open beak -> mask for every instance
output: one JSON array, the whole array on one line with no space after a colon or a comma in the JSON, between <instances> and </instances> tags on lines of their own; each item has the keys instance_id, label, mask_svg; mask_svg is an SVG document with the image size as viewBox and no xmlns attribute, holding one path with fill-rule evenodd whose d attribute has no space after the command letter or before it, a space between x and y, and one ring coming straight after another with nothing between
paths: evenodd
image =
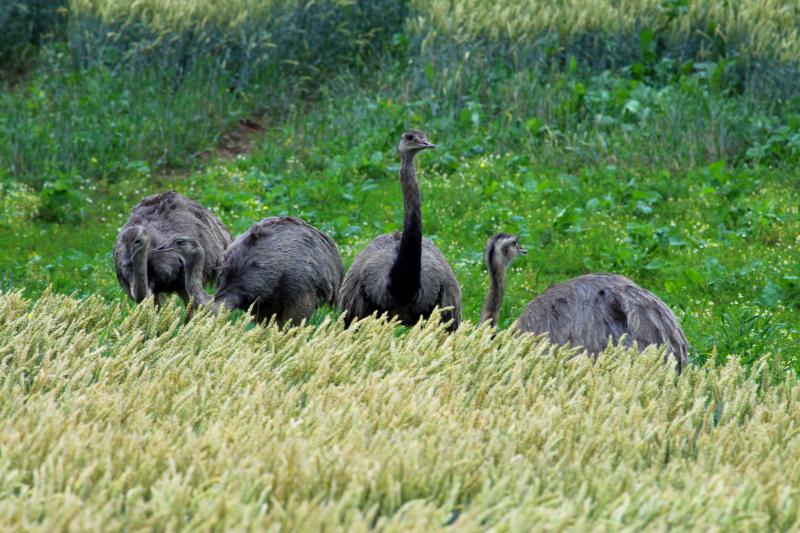
<instances>
[{"instance_id":1,"label":"open beak","mask_svg":"<svg viewBox=\"0 0 800 533\"><path fill-rule=\"evenodd\" d=\"M528 251L527 249L522 247L518 247L520 255L525 255L529 252Z\"/></svg>"}]
</instances>

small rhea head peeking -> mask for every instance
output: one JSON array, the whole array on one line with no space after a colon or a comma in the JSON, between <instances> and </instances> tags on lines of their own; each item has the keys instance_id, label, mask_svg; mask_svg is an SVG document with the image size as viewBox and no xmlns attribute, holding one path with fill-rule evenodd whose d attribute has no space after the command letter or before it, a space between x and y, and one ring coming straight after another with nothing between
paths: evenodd
<instances>
[{"instance_id":1,"label":"small rhea head peeking","mask_svg":"<svg viewBox=\"0 0 800 533\"><path fill-rule=\"evenodd\" d=\"M498 233L492 237L487 241L486 254L485 259L487 267L490 271L507 268L514 259L519 256L527 253L527 249L520 246L518 236L504 233Z\"/></svg>"},{"instance_id":2,"label":"small rhea head peeking","mask_svg":"<svg viewBox=\"0 0 800 533\"><path fill-rule=\"evenodd\" d=\"M150 236L147 230L144 226L131 226L123 231L120 237L122 241L128 248L131 255L135 254L143 250L150 243Z\"/></svg>"},{"instance_id":3,"label":"small rhea head peeking","mask_svg":"<svg viewBox=\"0 0 800 533\"><path fill-rule=\"evenodd\" d=\"M505 290L505 280L506 270L512 261L520 255L526 254L527 250L521 247L517 236L505 233L498 233L487 240L484 258L489 275L490 283L481 314L480 323L488 322L492 326L496 326Z\"/></svg>"},{"instance_id":4,"label":"small rhea head peeking","mask_svg":"<svg viewBox=\"0 0 800 533\"><path fill-rule=\"evenodd\" d=\"M425 133L418 130L411 129L402 134L398 147L398 152L402 158L412 158L421 151L427 149L435 149L437 146L429 142Z\"/></svg>"},{"instance_id":5,"label":"small rhea head peeking","mask_svg":"<svg viewBox=\"0 0 800 533\"><path fill-rule=\"evenodd\" d=\"M127 280L129 295L138 303L153 295L153 288L147 275L149 261L151 237L146 227L141 225L134 225L126 228L120 234L115 249L119 250L119 255L115 250L115 260L118 276Z\"/></svg>"},{"instance_id":6,"label":"small rhea head peeking","mask_svg":"<svg viewBox=\"0 0 800 533\"><path fill-rule=\"evenodd\" d=\"M176 252L182 257L190 257L202 252L199 244L195 238L183 235L178 235L173 237L161 245L153 249L151 253Z\"/></svg>"}]
</instances>

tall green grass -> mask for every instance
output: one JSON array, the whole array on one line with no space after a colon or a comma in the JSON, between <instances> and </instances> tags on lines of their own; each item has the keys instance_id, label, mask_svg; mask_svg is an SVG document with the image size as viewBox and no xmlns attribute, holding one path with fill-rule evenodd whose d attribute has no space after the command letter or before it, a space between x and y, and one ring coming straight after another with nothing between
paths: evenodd
<instances>
[{"instance_id":1,"label":"tall green grass","mask_svg":"<svg viewBox=\"0 0 800 533\"><path fill-rule=\"evenodd\" d=\"M177 168L190 162L195 152L214 145L241 112L243 104L230 96L224 77L205 75L198 70L185 78L179 91L173 88L171 76L165 77L156 70L139 72L126 70L116 72L101 66L65 74L59 57L53 52L50 67L23 87L0 94L0 168L11 176L37 189L66 187L72 189L88 183L109 180L146 168Z\"/></svg>"},{"instance_id":2,"label":"tall green grass","mask_svg":"<svg viewBox=\"0 0 800 533\"><path fill-rule=\"evenodd\" d=\"M664 61L673 69L705 68L703 64L724 62L729 83L744 90L792 97L800 76L797 59L800 55L800 13L794 5L780 0L742 2L665 0L539 2L498 2L421 0L407 2L324 1L320 2L227 0L223 2L194 1L181 3L154 0L128 4L104 0L73 0L70 4L70 45L75 60L85 64L109 59L154 64L179 73L203 56L213 55L218 65L235 73L240 84L279 72L301 84L305 81L317 83L330 74L391 53L433 49L432 61L453 63L456 58L441 57L444 49L462 57L483 55L524 68L563 65L572 55L594 71L635 65L643 72Z\"/></svg>"},{"instance_id":3,"label":"tall green grass","mask_svg":"<svg viewBox=\"0 0 800 533\"><path fill-rule=\"evenodd\" d=\"M102 0L72 0L68 31L70 54L78 65L114 62L137 68L155 67L179 77L193 70L197 64L213 66L229 73L238 88L266 80L278 84L288 76L291 85L304 88L346 68L361 66L369 53L382 52L393 34L402 28L406 11L405 2L375 1L332 1L300 2L292 0L257 1L245 0L166 2L155 0L129 3L109 2Z\"/></svg>"},{"instance_id":4,"label":"tall green grass","mask_svg":"<svg viewBox=\"0 0 800 533\"><path fill-rule=\"evenodd\" d=\"M276 123L327 94L377 93L407 103L437 101L437 115L450 115L460 127L472 125L474 116L494 125L491 134L510 149L522 149L533 135L545 146L558 146L553 158L578 158L577 165L622 158L641 164L700 165L723 159L734 164L782 164L795 161L800 149L797 63L790 56L797 39L790 29L798 14L786 6L769 10L747 1L736 9L723 2L594 2L502 4L455 2L451 9L441 2L260 2L229 0L222 2L112 2L104 0L72 0L53 39L44 47L27 86L4 92L0 101L0 173L34 187L74 187L101 179L117 180L131 164L160 171L189 168L197 163L192 156L214 145L223 131L244 115L264 115ZM617 155L614 146L640 147Z\"/></svg>"},{"instance_id":5,"label":"tall green grass","mask_svg":"<svg viewBox=\"0 0 800 533\"><path fill-rule=\"evenodd\" d=\"M720 52L794 62L800 53L800 13L795 5L781 0L728 2L717 0L630 0L619 2L604 0L575 0L557 3L534 0L519 2L510 0L488 3L475 0L412 0L408 2L320 1L275 0L264 2L241 0L172 2L161 0L148 0L128 4L109 0L70 0L70 12L75 19L120 27L122 34L110 36L111 40L132 36L145 25L155 38L186 32L193 34L197 41L212 41L219 32L268 35L275 44L281 43L284 35L294 33L300 24L308 31L339 27L333 35L306 35L306 47L314 47L314 39L324 39L337 50L365 39L373 41L377 34L400 29L407 22L414 33L443 35L462 42L484 39L490 42L506 42L522 49L532 49L544 36L555 34L551 43L565 42L577 38L585 39L592 35L609 38L638 34L642 28L648 28L664 40L661 46L680 51L682 55L705 54L709 57L718 56Z\"/></svg>"},{"instance_id":6,"label":"tall green grass","mask_svg":"<svg viewBox=\"0 0 800 533\"><path fill-rule=\"evenodd\" d=\"M798 525L800 386L794 376L774 376L758 367L749 376L739 365L690 369L678 378L653 349L642 355L609 349L597 363L528 339L468 327L451 336L432 322L397 338L392 327L372 319L349 331L330 321L315 329L252 328L201 315L184 328L173 306L157 314L149 304L134 309L49 294L31 302L14 293L0 295L0 352L3 366L0 401L0 448L4 475L0 479L0 524L7 529L200 530L249 529L431 531L451 526L461 531L551 529L796 529Z\"/></svg>"},{"instance_id":7,"label":"tall green grass","mask_svg":"<svg viewBox=\"0 0 800 533\"><path fill-rule=\"evenodd\" d=\"M328 82L309 103L288 92L266 97L269 85L247 93L230 93L230 77L195 69L175 89L172 78L154 70L117 72L100 65L65 76L56 70L38 75L24 87L0 94L0 174L39 189L75 188L100 181L113 182L138 171L175 172L198 167L205 159L197 155L209 152L239 119L256 115L267 124L283 124L298 116L311 122L327 121L331 106L356 107L361 102L379 97L399 104L391 111L394 121L436 127L439 134L453 140L480 134L484 151L498 149L533 154L539 162L577 167L622 163L633 168L692 168L723 160L734 166L792 166L800 156L800 103L785 102L779 112L749 99L728 96L704 76L688 75L667 86L607 72L590 77L576 66L561 74L542 76L530 71L495 71L492 80L480 75L478 70L452 72L450 67L422 63L399 70L390 67L374 71L371 80L363 81L344 75ZM390 109L358 110L358 120L345 120L334 128L347 130L354 142Z\"/></svg>"},{"instance_id":8,"label":"tall green grass","mask_svg":"<svg viewBox=\"0 0 800 533\"><path fill-rule=\"evenodd\" d=\"M36 48L53 37L64 24L64 10L68 4L68 0L29 0L23 1L9 0L0 4L0 76L5 71L11 71L22 69L35 55Z\"/></svg>"}]
</instances>

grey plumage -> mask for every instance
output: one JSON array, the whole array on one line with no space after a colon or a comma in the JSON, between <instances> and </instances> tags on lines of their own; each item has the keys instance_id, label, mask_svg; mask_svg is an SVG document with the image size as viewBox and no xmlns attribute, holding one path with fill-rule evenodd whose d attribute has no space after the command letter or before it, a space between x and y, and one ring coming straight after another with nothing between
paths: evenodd
<instances>
[{"instance_id":1,"label":"grey plumage","mask_svg":"<svg viewBox=\"0 0 800 533\"><path fill-rule=\"evenodd\" d=\"M344 279L339 296L339 306L346 314L346 323L369 316L374 313L397 317L403 324L413 325L421 318L428 318L436 306L449 309L442 312L442 320L450 322L449 329L454 330L459 326L461 315L461 297L459 285L448 262L431 240L422 237L421 200L414 162L416 154L422 150L434 147L422 132L410 130L402 134L398 150L401 160L400 177L404 199L404 228L402 233L396 232L379 236L369 243L355 259Z\"/></svg>"},{"instance_id":2,"label":"grey plumage","mask_svg":"<svg viewBox=\"0 0 800 533\"><path fill-rule=\"evenodd\" d=\"M257 321L264 321L275 315L279 325L291 320L295 325L304 319L310 318L316 308L325 303L335 304L344 273L340 255L335 243L329 236L296 217L268 217L255 224L232 243L225 253L219 277L219 287L214 299L214 306L224 305L228 308L247 310L252 304Z\"/></svg>"},{"instance_id":3,"label":"grey plumage","mask_svg":"<svg viewBox=\"0 0 800 533\"><path fill-rule=\"evenodd\" d=\"M596 355L605 349L610 338L615 345L621 340L625 346L637 346L640 350L651 345L665 346L676 361L676 368L679 373L688 362L688 341L674 313L656 296L625 277L614 274L589 274L574 278L551 287L529 303L514 326L518 331L539 334L546 333L553 344L583 347L589 354ZM502 297L504 270L519 253L507 244L517 242L515 236L500 234L487 242L487 268L492 279L481 321L496 319Z\"/></svg>"},{"instance_id":4,"label":"grey plumage","mask_svg":"<svg viewBox=\"0 0 800 533\"><path fill-rule=\"evenodd\" d=\"M196 240L204 252L204 262L202 270L202 283L209 283L216 279L223 253L232 240L230 233L215 215L197 203L172 190L164 193L148 196L135 206L117 238L113 252L116 273L119 283L126 293L138 303L150 295L156 296L158 302L164 294L177 293L187 302L189 298L181 261L178 255L173 253L151 254L152 250L177 234L187 235Z\"/></svg>"},{"instance_id":5,"label":"grey plumage","mask_svg":"<svg viewBox=\"0 0 800 533\"><path fill-rule=\"evenodd\" d=\"M182 264L182 269L184 274L185 286L189 301L186 318L187 322L192 316L198 305L206 304L211 300L204 288L203 277L203 270L205 262L205 253L199 242L190 236L180 234L174 236L161 245L152 249L151 254L154 257L170 252L177 254Z\"/></svg>"},{"instance_id":6,"label":"grey plumage","mask_svg":"<svg viewBox=\"0 0 800 533\"><path fill-rule=\"evenodd\" d=\"M516 236L504 233L498 233L488 240L485 248L484 259L489 275L489 286L480 317L480 323L488 322L496 327L504 294L506 270L515 257L528 253L527 250L519 246L519 242Z\"/></svg>"},{"instance_id":7,"label":"grey plumage","mask_svg":"<svg viewBox=\"0 0 800 533\"><path fill-rule=\"evenodd\" d=\"M388 289L389 279L388 274L397 256L401 237L400 231L377 237L357 256L345 277L340 294L339 307L347 312L347 322L369 316L374 313L386 313L399 319L403 324L413 325L422 317L427 318L436 306L454 308L442 313L442 321L452 321L451 329L456 329L460 323L461 297L459 285L447 261L435 245L428 239L423 239L422 244L421 272L420 287L412 301L404 305L398 304Z\"/></svg>"}]
</instances>

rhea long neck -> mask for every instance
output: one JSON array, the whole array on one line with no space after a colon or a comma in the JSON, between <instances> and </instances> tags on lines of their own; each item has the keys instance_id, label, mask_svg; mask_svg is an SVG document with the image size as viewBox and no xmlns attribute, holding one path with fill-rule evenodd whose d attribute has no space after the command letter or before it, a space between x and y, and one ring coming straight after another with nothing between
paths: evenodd
<instances>
[{"instance_id":1,"label":"rhea long neck","mask_svg":"<svg viewBox=\"0 0 800 533\"><path fill-rule=\"evenodd\" d=\"M403 192L404 204L404 225L397 256L390 272L389 291L397 303L402 304L410 303L416 295L420 287L422 244L422 226L421 197L415 169L414 154L407 154L402 156L402 163L400 169L400 179Z\"/></svg>"},{"instance_id":2,"label":"rhea long neck","mask_svg":"<svg viewBox=\"0 0 800 533\"><path fill-rule=\"evenodd\" d=\"M152 294L149 286L148 279L147 267L149 255L149 242L133 251L131 257L133 272L133 278L131 284L131 294L137 303L141 302L146 298Z\"/></svg>"},{"instance_id":3,"label":"rhea long neck","mask_svg":"<svg viewBox=\"0 0 800 533\"><path fill-rule=\"evenodd\" d=\"M490 282L488 291L483 306L480 319L480 325L488 321L491 326L496 327L502 302L504 295L505 279L506 273L504 268L498 268L491 260L487 262L487 268L489 272Z\"/></svg>"},{"instance_id":4,"label":"rhea long neck","mask_svg":"<svg viewBox=\"0 0 800 533\"><path fill-rule=\"evenodd\" d=\"M183 256L184 267L185 283L187 292L194 305L206 304L211 299L204 290L203 283L204 255L202 249L200 249L191 257Z\"/></svg>"}]
</instances>

